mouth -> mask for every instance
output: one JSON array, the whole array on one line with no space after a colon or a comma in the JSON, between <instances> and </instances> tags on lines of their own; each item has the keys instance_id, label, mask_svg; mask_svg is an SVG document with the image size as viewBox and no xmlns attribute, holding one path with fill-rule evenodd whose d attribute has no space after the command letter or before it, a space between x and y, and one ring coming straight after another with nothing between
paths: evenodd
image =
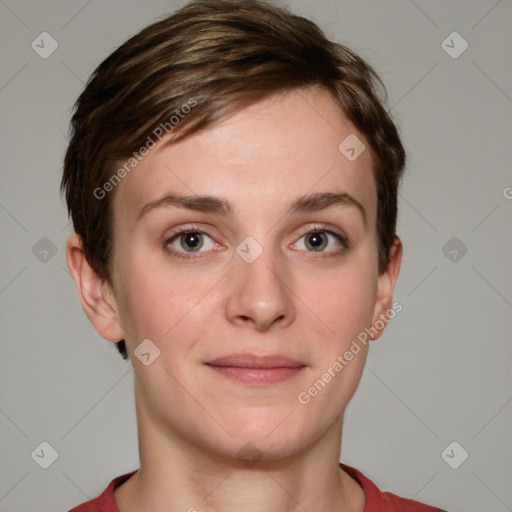
<instances>
[{"instance_id":1,"label":"mouth","mask_svg":"<svg viewBox=\"0 0 512 512\"><path fill-rule=\"evenodd\" d=\"M209 367L226 378L247 384L254 385L267 386L279 383L289 379L295 376L303 370L307 365L304 363L283 355L263 356L259 356L252 354L234 354L214 359L205 363Z\"/></svg>"}]
</instances>

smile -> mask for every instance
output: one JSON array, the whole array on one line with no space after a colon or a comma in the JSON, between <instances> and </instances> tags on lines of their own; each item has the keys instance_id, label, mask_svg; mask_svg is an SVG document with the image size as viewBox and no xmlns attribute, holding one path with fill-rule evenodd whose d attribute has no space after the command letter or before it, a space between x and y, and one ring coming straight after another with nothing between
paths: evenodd
<instances>
[{"instance_id":1,"label":"smile","mask_svg":"<svg viewBox=\"0 0 512 512\"><path fill-rule=\"evenodd\" d=\"M206 363L206 365L225 377L246 384L266 386L276 384L288 380L298 374L307 366L301 362L282 355L270 356L259 356L251 354L233 354L228 356L215 359Z\"/></svg>"}]
</instances>

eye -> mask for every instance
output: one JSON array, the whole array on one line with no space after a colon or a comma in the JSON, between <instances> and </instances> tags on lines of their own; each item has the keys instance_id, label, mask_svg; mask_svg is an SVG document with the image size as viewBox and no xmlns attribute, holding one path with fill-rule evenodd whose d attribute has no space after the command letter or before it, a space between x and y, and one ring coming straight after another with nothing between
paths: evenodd
<instances>
[{"instance_id":1,"label":"eye","mask_svg":"<svg viewBox=\"0 0 512 512\"><path fill-rule=\"evenodd\" d=\"M300 239L294 244L296 249L312 252L339 252L349 248L348 238L324 227L315 227L314 229L310 230L300 237Z\"/></svg>"},{"instance_id":2,"label":"eye","mask_svg":"<svg viewBox=\"0 0 512 512\"><path fill-rule=\"evenodd\" d=\"M165 248L170 252L175 253L176 256L188 257L185 253L194 253L203 252L215 249L218 245L207 233L193 228L190 228L181 230L174 234L168 239L164 243ZM170 251L168 247L172 248Z\"/></svg>"}]
</instances>

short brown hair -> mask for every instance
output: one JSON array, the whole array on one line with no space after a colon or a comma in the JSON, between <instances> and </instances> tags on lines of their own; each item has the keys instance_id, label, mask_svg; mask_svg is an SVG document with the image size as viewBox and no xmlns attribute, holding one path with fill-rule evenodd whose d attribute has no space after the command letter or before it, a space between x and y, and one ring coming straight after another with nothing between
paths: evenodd
<instances>
[{"instance_id":1,"label":"short brown hair","mask_svg":"<svg viewBox=\"0 0 512 512\"><path fill-rule=\"evenodd\" d=\"M361 58L342 44L329 41L319 27L312 21L260 0L195 0L163 19L150 25L121 45L96 68L75 104L71 124L71 139L65 156L61 190L65 195L75 232L81 236L87 261L100 277L111 285L110 262L113 243L112 218L113 178L121 179L120 162L134 158L163 127L174 134L172 141L176 142L227 117L234 112L275 92L319 84L329 90L347 117L366 139L371 153L377 192L377 238L379 274L387 270L390 249L395 238L398 188L405 164L405 154L397 129L385 107L385 88L375 71ZM127 358L125 342L121 340L117 345L123 357ZM185 105L189 105L186 115L182 115Z\"/></svg>"}]
</instances>

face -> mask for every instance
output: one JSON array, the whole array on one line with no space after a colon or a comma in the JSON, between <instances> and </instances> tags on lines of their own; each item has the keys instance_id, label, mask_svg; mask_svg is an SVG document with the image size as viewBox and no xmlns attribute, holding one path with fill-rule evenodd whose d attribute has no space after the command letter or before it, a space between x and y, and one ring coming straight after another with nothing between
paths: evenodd
<instances>
[{"instance_id":1,"label":"face","mask_svg":"<svg viewBox=\"0 0 512 512\"><path fill-rule=\"evenodd\" d=\"M113 275L115 308L133 364L138 394L138 420L161 425L169 434L209 450L232 456L250 441L269 459L296 453L334 427L341 427L343 412L359 383L368 347L361 344L360 351L340 369L336 365L360 334L388 307L394 281L388 274L378 275L376 236L376 189L367 148L356 160L350 160L337 148L349 134L365 140L346 119L326 90L315 88L278 94L259 102L211 128L175 144L156 146L118 186L114 198L114 228ZM142 364L132 353L145 340L150 339L148 360L159 354L149 365ZM319 379L323 384L308 392Z\"/></svg>"}]
</instances>

